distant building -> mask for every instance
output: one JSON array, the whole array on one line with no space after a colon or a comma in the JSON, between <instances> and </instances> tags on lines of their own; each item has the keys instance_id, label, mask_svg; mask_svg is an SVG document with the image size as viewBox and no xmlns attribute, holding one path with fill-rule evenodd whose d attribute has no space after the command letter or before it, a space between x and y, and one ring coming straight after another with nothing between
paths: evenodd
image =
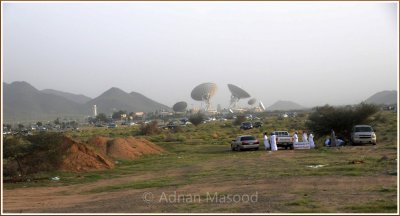
<instances>
[{"instance_id":1,"label":"distant building","mask_svg":"<svg viewBox=\"0 0 400 216\"><path fill-rule=\"evenodd\" d=\"M95 105L94 104L92 109L93 113L93 117L96 117L97 115L97 106Z\"/></svg>"}]
</instances>

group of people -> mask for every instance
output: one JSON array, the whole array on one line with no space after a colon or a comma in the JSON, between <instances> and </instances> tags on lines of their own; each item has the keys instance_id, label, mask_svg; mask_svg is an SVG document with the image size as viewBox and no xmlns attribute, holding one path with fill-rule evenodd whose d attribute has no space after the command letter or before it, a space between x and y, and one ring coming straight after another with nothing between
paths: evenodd
<instances>
[{"instance_id":1,"label":"group of people","mask_svg":"<svg viewBox=\"0 0 400 216\"><path fill-rule=\"evenodd\" d=\"M271 133L271 135L270 139L268 139L267 132L265 132L264 135L264 140L265 150L277 151L278 149L276 141L277 139L275 133Z\"/></svg>"},{"instance_id":2,"label":"group of people","mask_svg":"<svg viewBox=\"0 0 400 216\"><path fill-rule=\"evenodd\" d=\"M312 133L311 132L308 136L306 131L303 131L302 138L302 142L309 142L310 144L310 148L315 148L314 137ZM299 142L298 136L298 132L296 131L293 136L293 141L294 143Z\"/></svg>"},{"instance_id":3,"label":"group of people","mask_svg":"<svg viewBox=\"0 0 400 216\"><path fill-rule=\"evenodd\" d=\"M277 151L278 150L277 143L277 139L275 134L271 132L271 136L268 140L267 132L265 132L264 135L264 140L265 150ZM302 138L302 142L309 142L310 144L310 148L315 148L314 137L312 133L311 132L308 136L306 131L303 131ZM293 143L299 142L298 133L297 131L293 134L292 139Z\"/></svg>"}]
</instances>

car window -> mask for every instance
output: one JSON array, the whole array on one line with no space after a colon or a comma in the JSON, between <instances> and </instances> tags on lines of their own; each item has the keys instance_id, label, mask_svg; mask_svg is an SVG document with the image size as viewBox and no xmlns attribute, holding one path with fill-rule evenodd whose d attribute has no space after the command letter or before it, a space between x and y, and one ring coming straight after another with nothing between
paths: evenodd
<instances>
[{"instance_id":1,"label":"car window","mask_svg":"<svg viewBox=\"0 0 400 216\"><path fill-rule=\"evenodd\" d=\"M356 127L355 130L355 132L373 132L372 128L370 127Z\"/></svg>"},{"instance_id":2,"label":"car window","mask_svg":"<svg viewBox=\"0 0 400 216\"><path fill-rule=\"evenodd\" d=\"M241 137L241 141L252 140L253 140L257 139L253 136L244 136L246 137Z\"/></svg>"}]
</instances>

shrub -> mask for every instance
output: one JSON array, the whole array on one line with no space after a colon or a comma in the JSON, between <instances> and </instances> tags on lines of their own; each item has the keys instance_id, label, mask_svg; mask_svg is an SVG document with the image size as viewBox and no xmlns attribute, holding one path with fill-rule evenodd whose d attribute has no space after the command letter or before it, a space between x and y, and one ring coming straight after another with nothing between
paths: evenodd
<instances>
[{"instance_id":1,"label":"shrub","mask_svg":"<svg viewBox=\"0 0 400 216\"><path fill-rule=\"evenodd\" d=\"M7 172L3 173L6 175L17 175L18 171L23 177L25 175L26 169L23 165L22 162L22 158L29 154L31 151L32 153L33 146L30 142L26 140L19 137L12 137L4 140L3 147L3 155L4 159L8 161L7 165L10 165L4 167ZM16 162L18 166L13 166L12 160Z\"/></svg>"},{"instance_id":2,"label":"shrub","mask_svg":"<svg viewBox=\"0 0 400 216\"><path fill-rule=\"evenodd\" d=\"M194 125L197 126L202 123L205 119L205 115L203 113L199 112L198 112L194 114L189 117L189 121Z\"/></svg>"},{"instance_id":3,"label":"shrub","mask_svg":"<svg viewBox=\"0 0 400 216\"><path fill-rule=\"evenodd\" d=\"M140 134L138 135L154 135L162 133L160 132L162 131L158 128L157 121L153 121L148 124L143 124L141 125L138 133Z\"/></svg>"},{"instance_id":4,"label":"shrub","mask_svg":"<svg viewBox=\"0 0 400 216\"><path fill-rule=\"evenodd\" d=\"M369 124L369 117L376 113L379 109L374 105L362 103L354 107L349 106L336 108L328 105L321 107L316 107L314 112L310 114L307 123L305 125L317 135L322 136L330 133L332 128L337 134L341 134L347 137L350 133L352 127L357 124Z\"/></svg>"},{"instance_id":5,"label":"shrub","mask_svg":"<svg viewBox=\"0 0 400 216\"><path fill-rule=\"evenodd\" d=\"M59 166L62 161L62 156L63 150L61 147L63 140L63 135L58 133L39 133L39 134L22 138L23 137L14 137L4 140L4 144L3 148L4 152L4 158L7 159L7 166L4 168L9 172L4 174L14 175L18 173L23 177L28 174L35 173L39 171L46 171L51 170ZM17 172L12 171L15 166L14 160L16 163L18 168Z\"/></svg>"},{"instance_id":6,"label":"shrub","mask_svg":"<svg viewBox=\"0 0 400 216\"><path fill-rule=\"evenodd\" d=\"M238 115L234 122L232 123L235 125L240 125L241 123L246 121L246 117L242 115Z\"/></svg>"}]
</instances>

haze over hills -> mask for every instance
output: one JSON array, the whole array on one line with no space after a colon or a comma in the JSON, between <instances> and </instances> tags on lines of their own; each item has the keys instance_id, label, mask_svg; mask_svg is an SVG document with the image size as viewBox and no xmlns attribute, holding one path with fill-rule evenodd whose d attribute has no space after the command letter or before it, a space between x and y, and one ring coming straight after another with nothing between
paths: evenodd
<instances>
[{"instance_id":1,"label":"haze over hills","mask_svg":"<svg viewBox=\"0 0 400 216\"><path fill-rule=\"evenodd\" d=\"M69 93L56 90L52 90L48 89L40 91L28 83L23 82L14 82L10 84L3 83L3 118L5 122L31 121L48 120L53 120L58 117L67 118L83 119L86 116L92 115L92 108L95 103L98 109L98 113L103 113L110 115L115 111L124 110L128 112L153 112L160 110L171 111L171 108L146 97L140 93L134 92L128 93L116 87L111 88L103 93L99 96L93 99L83 95ZM397 91L381 91L369 97L365 100L366 103L383 104L397 104ZM280 100L265 109L269 111L277 110L282 111L297 110L306 109L306 108L294 102Z\"/></svg>"},{"instance_id":2,"label":"haze over hills","mask_svg":"<svg viewBox=\"0 0 400 216\"><path fill-rule=\"evenodd\" d=\"M298 110L300 110L306 108L296 103L291 101L287 101L279 100L270 106L266 108L266 110L271 111L279 110L280 111Z\"/></svg>"},{"instance_id":3,"label":"haze over hills","mask_svg":"<svg viewBox=\"0 0 400 216\"><path fill-rule=\"evenodd\" d=\"M81 94L74 94L60 91L51 89L45 89L41 91L48 94L50 94L60 96L65 98L71 101L73 101L80 104L84 104L93 99L91 98Z\"/></svg>"},{"instance_id":4,"label":"haze over hills","mask_svg":"<svg viewBox=\"0 0 400 216\"><path fill-rule=\"evenodd\" d=\"M31 121L48 120L53 120L58 117L67 118L78 118L83 119L85 116L92 115L92 107L95 103L98 108L98 113L103 113L110 115L115 111L124 110L130 112L153 112L157 110L162 110L171 111L169 107L154 101L136 92L128 93L114 87L108 90L96 98L92 99L83 95L72 94L56 90L47 90L40 91L26 82L14 82L10 84L3 83L3 92L4 90L3 103L4 110L3 117L5 122ZM90 100L85 103L82 103L89 98Z\"/></svg>"},{"instance_id":5,"label":"haze over hills","mask_svg":"<svg viewBox=\"0 0 400 216\"><path fill-rule=\"evenodd\" d=\"M382 91L375 94L371 96L367 99L365 101L366 103L377 104L381 104L388 105L397 104L397 91L395 90L391 91Z\"/></svg>"},{"instance_id":6,"label":"haze over hills","mask_svg":"<svg viewBox=\"0 0 400 216\"><path fill-rule=\"evenodd\" d=\"M26 82L14 82L10 84L4 83L3 86L3 115L4 121L21 121L44 120L54 119L59 116L68 117L83 117L82 111L83 113L82 105L60 96L44 93L38 90L28 83Z\"/></svg>"},{"instance_id":7,"label":"haze over hills","mask_svg":"<svg viewBox=\"0 0 400 216\"><path fill-rule=\"evenodd\" d=\"M164 110L169 111L172 109L167 106L154 101L138 93L134 92L130 93L130 94L125 92L118 88L112 87L101 95L86 103L87 107L91 107L96 104L98 108L98 113L104 113L109 114L119 110L124 110L128 112L141 112L139 111L148 112L154 112L157 110Z\"/></svg>"}]
</instances>

